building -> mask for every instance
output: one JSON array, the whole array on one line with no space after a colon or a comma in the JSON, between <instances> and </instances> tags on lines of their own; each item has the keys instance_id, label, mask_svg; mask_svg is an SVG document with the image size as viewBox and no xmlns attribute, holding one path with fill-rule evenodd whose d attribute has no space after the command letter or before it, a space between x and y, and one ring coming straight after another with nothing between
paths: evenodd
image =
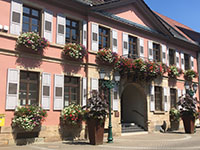
<instances>
[{"instance_id":1,"label":"building","mask_svg":"<svg viewBox=\"0 0 200 150\"><path fill-rule=\"evenodd\" d=\"M110 48L121 56L127 57L136 56L145 59L160 61L168 65L175 65L183 70L192 69L198 71L198 66L197 61L200 48L199 44L184 31L187 30L194 32L189 28L173 20L154 12L141 0L62 0L58 1L54 0L0 0L1 17L0 24L0 56L1 88L0 113L6 115L5 120L5 126L1 127L0 136L4 139L12 139L12 134L11 121L13 117L14 109L18 106L23 105L38 104L48 111L48 116L43 124L39 137L45 137L46 141L60 140L59 123L60 111L66 106L73 102L83 105L87 102L87 97L84 95L91 90L99 90L99 70L104 69L109 75L112 69L110 66L100 65L96 62L97 51L104 47ZM169 125L169 108L177 101L177 97L185 93L184 86L185 81L182 74L175 82L168 79L167 75L148 83L137 83L133 79L126 76L122 78L118 88L114 88L112 101L113 111L112 118L114 135L121 135L123 123L135 123L149 132L158 130L165 120ZM43 55L16 50L16 41L21 32L26 32L28 31L36 31L50 42L50 46L45 50ZM66 42L75 42L82 43L88 50L88 56L81 62L64 59L62 57L62 50ZM199 83L198 78L193 81Z\"/></svg>"}]
</instances>

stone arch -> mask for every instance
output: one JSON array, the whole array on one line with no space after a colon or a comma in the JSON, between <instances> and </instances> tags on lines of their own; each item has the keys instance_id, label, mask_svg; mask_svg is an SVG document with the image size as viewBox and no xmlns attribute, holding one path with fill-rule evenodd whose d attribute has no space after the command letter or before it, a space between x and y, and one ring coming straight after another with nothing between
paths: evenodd
<instances>
[{"instance_id":1,"label":"stone arch","mask_svg":"<svg viewBox=\"0 0 200 150\"><path fill-rule=\"evenodd\" d=\"M124 123L134 123L140 126L146 130L147 130L147 97L145 92L145 88L144 88L140 85L136 83L128 83L124 86L122 87L121 98L121 122Z\"/></svg>"}]
</instances>

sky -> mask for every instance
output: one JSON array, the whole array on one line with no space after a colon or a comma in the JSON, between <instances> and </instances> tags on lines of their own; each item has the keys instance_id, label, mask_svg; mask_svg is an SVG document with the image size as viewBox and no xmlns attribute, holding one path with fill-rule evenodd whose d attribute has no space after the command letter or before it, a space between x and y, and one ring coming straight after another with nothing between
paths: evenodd
<instances>
[{"instance_id":1,"label":"sky","mask_svg":"<svg viewBox=\"0 0 200 150\"><path fill-rule=\"evenodd\" d=\"M195 31L200 32L200 0L144 0L146 3L152 10L157 12L161 14L177 21L191 28Z\"/></svg>"}]
</instances>

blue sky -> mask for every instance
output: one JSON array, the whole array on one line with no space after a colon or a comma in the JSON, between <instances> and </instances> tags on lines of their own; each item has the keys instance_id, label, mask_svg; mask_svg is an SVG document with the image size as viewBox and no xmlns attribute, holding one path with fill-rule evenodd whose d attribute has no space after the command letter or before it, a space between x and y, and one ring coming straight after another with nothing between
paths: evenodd
<instances>
[{"instance_id":1,"label":"blue sky","mask_svg":"<svg viewBox=\"0 0 200 150\"><path fill-rule=\"evenodd\" d=\"M189 27L198 32L200 32L200 0L144 0L149 7L153 10L159 13L175 20Z\"/></svg>"}]
</instances>

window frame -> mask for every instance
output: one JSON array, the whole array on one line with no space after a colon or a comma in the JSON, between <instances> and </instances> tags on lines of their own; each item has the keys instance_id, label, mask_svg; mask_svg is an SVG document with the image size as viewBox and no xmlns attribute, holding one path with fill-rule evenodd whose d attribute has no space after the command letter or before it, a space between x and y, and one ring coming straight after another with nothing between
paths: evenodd
<instances>
[{"instance_id":1,"label":"window frame","mask_svg":"<svg viewBox=\"0 0 200 150\"><path fill-rule=\"evenodd\" d=\"M128 57L130 58L134 58L132 59L138 58L139 54L138 49L138 38L131 35L128 35L128 46L129 44L128 49ZM134 50L131 51L130 47L131 47L132 44L135 48L135 53L134 55ZM130 39L134 39L136 41L134 42L130 41Z\"/></svg>"},{"instance_id":2,"label":"window frame","mask_svg":"<svg viewBox=\"0 0 200 150\"><path fill-rule=\"evenodd\" d=\"M163 88L159 86L155 86L154 88L155 96L155 111L164 111L164 99L163 92ZM158 88L158 92L157 90Z\"/></svg>"},{"instance_id":3,"label":"window frame","mask_svg":"<svg viewBox=\"0 0 200 150\"><path fill-rule=\"evenodd\" d=\"M71 88L77 88L77 94L76 92L77 99L77 103L75 104L80 104L80 77L70 76L64 76L64 91L63 104L64 102L63 107L65 107L71 104L72 104L71 101L72 101L71 99L72 91L71 93ZM69 89L69 94L68 92L69 96L68 105L66 105L65 106L65 101L68 101L66 100L65 99L65 92L66 94L65 89L67 86ZM71 83L71 81L74 77L75 78L77 79L77 84L75 84ZM66 78L69 78L70 80L70 83L67 83L66 82Z\"/></svg>"},{"instance_id":4,"label":"window frame","mask_svg":"<svg viewBox=\"0 0 200 150\"><path fill-rule=\"evenodd\" d=\"M102 26L99 25L99 30L98 28L99 32L99 35L98 40L99 38L98 42L99 40L98 44L99 50L103 48L110 48L111 44L110 45L111 38L110 40L111 36L110 31L111 31L110 28L109 28ZM106 41L107 47L104 47L104 43L103 38L105 37L109 40ZM107 33L109 34L103 34L103 32L100 32L100 29L107 30ZM101 45L100 46L100 41L101 41ZM101 36L101 40L100 39Z\"/></svg>"},{"instance_id":5,"label":"window frame","mask_svg":"<svg viewBox=\"0 0 200 150\"><path fill-rule=\"evenodd\" d=\"M177 90L174 88L170 88L170 108L177 108L176 103L178 102L177 95ZM172 98L173 98L173 99L172 100Z\"/></svg>"},{"instance_id":6,"label":"window frame","mask_svg":"<svg viewBox=\"0 0 200 150\"><path fill-rule=\"evenodd\" d=\"M188 70L191 69L191 64L190 64L190 55L189 54L184 53L184 66L185 68L183 69ZM188 60L186 58L188 58ZM183 63L181 62L181 63ZM181 60L182 61L182 60ZM188 61L188 62L187 61Z\"/></svg>"},{"instance_id":7,"label":"window frame","mask_svg":"<svg viewBox=\"0 0 200 150\"><path fill-rule=\"evenodd\" d=\"M153 60L156 62L161 62L161 45L156 43L153 43ZM155 49L155 46L158 46L158 48L156 47Z\"/></svg>"},{"instance_id":8,"label":"window frame","mask_svg":"<svg viewBox=\"0 0 200 150\"><path fill-rule=\"evenodd\" d=\"M79 20L73 19L69 17L65 17L65 43L73 43L80 44L81 40L81 32L80 34L81 30L81 21ZM77 35L77 40L76 41L72 40L72 30L75 29L77 33L77 34L76 37ZM66 39L67 33L67 28L70 28L70 36L69 41L67 41L67 37ZM73 27L72 24L72 22L76 22L77 23L77 27ZM66 20L70 20L70 26L68 26L66 22L68 21Z\"/></svg>"},{"instance_id":9,"label":"window frame","mask_svg":"<svg viewBox=\"0 0 200 150\"><path fill-rule=\"evenodd\" d=\"M175 50L170 48L169 51L169 60L169 65L176 65L176 51ZM170 55L170 54L174 54L172 55Z\"/></svg>"},{"instance_id":10,"label":"window frame","mask_svg":"<svg viewBox=\"0 0 200 150\"><path fill-rule=\"evenodd\" d=\"M33 31L32 30L32 24L33 26L32 22L32 18L39 20L38 21L38 26L37 24L38 28L38 32L40 36L41 34L41 27L42 15L41 11L42 13L41 9L30 6L25 4L25 5L22 6L22 33L23 31L23 27L24 21L23 17L25 16L29 18L29 22L24 24L28 24L29 26L29 31L27 32L35 32ZM25 7L30 9L30 14L28 14L24 13L23 8L24 10L24 6ZM38 17L37 17L33 15L32 14L32 10L34 10L38 11L39 15L38 13Z\"/></svg>"},{"instance_id":11,"label":"window frame","mask_svg":"<svg viewBox=\"0 0 200 150\"><path fill-rule=\"evenodd\" d=\"M19 83L19 92L18 97L19 95L18 99L20 107L21 106L25 106L21 104L20 96L20 92L25 92L24 90L20 90L20 85L21 83L25 83L27 84L26 91L26 104L24 105L29 105L28 102L29 98L29 94L28 94L30 90L29 88L31 83L33 84L37 84L37 88L39 89L36 90L37 94L36 102L37 104L35 105L39 106L40 99L39 94L40 96L40 74L39 72L35 72L31 71L20 70ZM30 76L31 72L33 74L37 74L37 81L30 80ZM22 72L27 73L27 77L29 78L26 79L21 79L21 74Z\"/></svg>"}]
</instances>

